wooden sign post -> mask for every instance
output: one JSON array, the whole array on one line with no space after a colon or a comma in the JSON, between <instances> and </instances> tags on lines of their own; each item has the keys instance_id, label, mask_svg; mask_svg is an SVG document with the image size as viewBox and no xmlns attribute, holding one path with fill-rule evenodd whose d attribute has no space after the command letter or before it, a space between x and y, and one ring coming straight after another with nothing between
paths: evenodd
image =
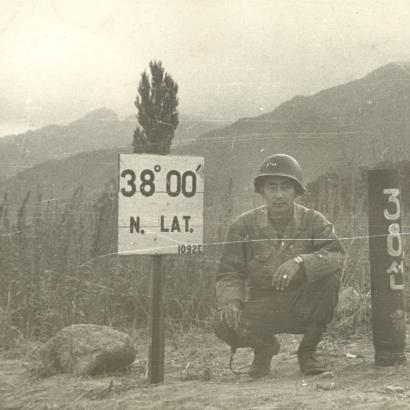
<instances>
[{"instance_id":1,"label":"wooden sign post","mask_svg":"<svg viewBox=\"0 0 410 410\"><path fill-rule=\"evenodd\" d=\"M162 255L153 255L153 269L150 290L151 297L150 304L150 311L151 317L150 330L151 338L149 346L148 363L148 372L149 382L152 384L161 383L164 379L164 369L165 347L164 322L163 297L162 292L162 278L163 280L161 269Z\"/></svg>"},{"instance_id":2,"label":"wooden sign post","mask_svg":"<svg viewBox=\"0 0 410 410\"><path fill-rule=\"evenodd\" d=\"M198 254L203 252L203 205L204 183L204 159L200 157L170 156L138 154L120 154L119 159L118 226L118 254L123 255L153 255L153 268L151 284L151 320L148 375L150 383L161 383L164 378L164 319L162 293L163 285L162 256L166 254Z\"/></svg>"},{"instance_id":3,"label":"wooden sign post","mask_svg":"<svg viewBox=\"0 0 410 410\"><path fill-rule=\"evenodd\" d=\"M404 290L403 248L401 234L401 216L399 178L396 170L381 169L368 171L368 207L371 286L373 329L373 341L375 349L375 364L379 366L390 366L406 362L406 357L404 352L406 335L405 328Z\"/></svg>"}]
</instances>

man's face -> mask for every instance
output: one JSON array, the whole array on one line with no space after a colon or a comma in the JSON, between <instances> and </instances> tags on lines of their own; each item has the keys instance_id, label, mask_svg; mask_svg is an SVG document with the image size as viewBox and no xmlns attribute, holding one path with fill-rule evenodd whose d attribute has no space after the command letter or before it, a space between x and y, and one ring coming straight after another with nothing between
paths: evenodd
<instances>
[{"instance_id":1,"label":"man's face","mask_svg":"<svg viewBox=\"0 0 410 410\"><path fill-rule=\"evenodd\" d=\"M263 179L261 189L261 195L265 200L268 208L273 212L283 213L290 210L293 206L294 201L297 195L296 194L295 184L289 178L278 176L268 176Z\"/></svg>"}]
</instances>

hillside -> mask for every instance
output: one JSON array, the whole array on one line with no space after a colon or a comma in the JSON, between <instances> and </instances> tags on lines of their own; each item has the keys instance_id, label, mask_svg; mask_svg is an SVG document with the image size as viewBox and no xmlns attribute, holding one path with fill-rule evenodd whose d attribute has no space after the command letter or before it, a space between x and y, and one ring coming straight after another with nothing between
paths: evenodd
<instances>
[{"instance_id":1,"label":"hillside","mask_svg":"<svg viewBox=\"0 0 410 410\"><path fill-rule=\"evenodd\" d=\"M261 202L252 187L252 180L261 159L271 152L289 152L298 158L306 172L309 191L300 201L324 212L335 224L346 251L342 280L345 286L352 286L364 295L369 291L369 276L367 222L366 168L385 165L397 167L402 177L402 230L408 233L409 171L406 113L409 108L405 98L388 98L381 92L377 112L358 117L354 124L343 123L342 118L348 119L347 111L359 106L360 98L353 99L354 90L376 76L382 87L390 84L392 96L406 88L405 79L395 80L396 71L387 66L361 80L328 90L311 97L298 97L295 102L284 103L268 116L239 121L229 127L201 135L197 140L175 141L171 154L205 155L204 255L166 256L164 264L168 271L165 292L165 309L170 320L196 319L203 323L210 317L214 299L215 264L222 248L228 224L242 211ZM118 257L116 250L117 224L116 189L118 152L130 152L130 146L85 152L47 161L24 170L0 184L0 247L1 299L6 301L9 315L5 333L0 332L0 341L11 347L22 334L26 337L51 335L69 323L108 323L123 327L146 325L148 318L148 289L152 258ZM401 120L402 128L394 135L392 130ZM331 128L331 118L337 114L337 120ZM254 132L248 127L255 122ZM294 113L292 106L300 104ZM405 244L404 253L410 254Z\"/></svg>"},{"instance_id":2,"label":"hillside","mask_svg":"<svg viewBox=\"0 0 410 410\"><path fill-rule=\"evenodd\" d=\"M62 159L77 153L119 147L126 149L131 146L133 133L137 124L136 118L131 116L121 120L114 111L104 108L93 111L81 118L66 125L50 125L34 131L29 131L23 134L6 136L0 139L0 181L9 178L24 169L48 160L57 159ZM181 115L180 122L176 132L174 143L177 144L182 141L193 139L210 130L230 123L226 121L211 120Z\"/></svg>"},{"instance_id":3,"label":"hillside","mask_svg":"<svg viewBox=\"0 0 410 410\"><path fill-rule=\"evenodd\" d=\"M210 132L191 144L180 148L179 153L206 155L206 164L209 171L208 186L213 187L223 184L225 191L232 176L233 214L238 214L257 202L257 198L249 194L253 190L252 181L255 171L265 156L277 152L284 152L294 156L299 160L305 172L305 180L309 182L330 171L347 170L388 160L397 161L408 158L410 153L410 75L405 65L392 63L375 70L363 78L322 91L312 96L298 96L282 104L270 113L254 118L241 119L228 127ZM218 193L211 202L220 202L220 197ZM222 207L215 212L224 212Z\"/></svg>"},{"instance_id":4,"label":"hillside","mask_svg":"<svg viewBox=\"0 0 410 410\"><path fill-rule=\"evenodd\" d=\"M228 220L248 208L259 203L259 198L253 194L252 179L260 161L269 154L276 152L285 152L295 156L304 168L307 182L315 180L320 175L340 169L349 174L362 165L370 165L385 160L401 160L409 157L410 107L410 75L401 65L389 64L370 73L364 78L323 91L308 97L299 96L282 104L270 113L254 118L242 119L229 126L203 134L195 139L176 140L171 153L175 155L205 155L206 193L205 202L208 215L214 222L207 233L211 237L220 236ZM22 172L15 178L9 180L0 186L0 192L8 191L12 202L17 203L22 200L24 193L38 184L52 196L58 197L68 195L80 184L90 190L101 189L108 180L116 177L118 152L129 152L130 148L126 147L79 154L57 161L44 163ZM100 132L101 138L108 133L111 137L103 143L107 145L115 142L114 134L101 125ZM86 129L87 117L78 124L72 123L71 127L81 126L82 131ZM55 150L62 154L67 151L56 144ZM19 196L19 200L13 201L13 197ZM122 122L111 117L111 121ZM82 140L78 132L78 143Z\"/></svg>"}]
</instances>

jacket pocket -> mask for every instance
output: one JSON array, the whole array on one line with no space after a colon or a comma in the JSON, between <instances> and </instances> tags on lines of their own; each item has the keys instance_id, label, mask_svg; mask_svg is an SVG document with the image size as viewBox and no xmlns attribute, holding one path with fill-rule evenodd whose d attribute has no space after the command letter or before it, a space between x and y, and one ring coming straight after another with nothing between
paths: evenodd
<instances>
[{"instance_id":1,"label":"jacket pocket","mask_svg":"<svg viewBox=\"0 0 410 410\"><path fill-rule=\"evenodd\" d=\"M271 287L272 275L275 270L276 260L276 253L273 240L265 239L267 240L255 241L251 243L252 254L248 265L249 269L248 286L253 287Z\"/></svg>"}]
</instances>

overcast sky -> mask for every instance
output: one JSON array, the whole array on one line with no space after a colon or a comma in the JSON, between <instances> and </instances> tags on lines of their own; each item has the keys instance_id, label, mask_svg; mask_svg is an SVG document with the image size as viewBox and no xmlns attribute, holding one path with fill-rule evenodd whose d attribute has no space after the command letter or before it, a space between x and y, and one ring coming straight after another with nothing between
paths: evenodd
<instances>
[{"instance_id":1,"label":"overcast sky","mask_svg":"<svg viewBox=\"0 0 410 410\"><path fill-rule=\"evenodd\" d=\"M390 61L410 61L410 7L408 1L360 0L356 1L316 0L140 0L0 0L0 122L32 123L67 122L101 106L112 108L121 116L135 113L133 104L140 74L148 65L150 59L160 59L180 86L180 112L216 118L235 119L271 111L280 103L298 94L308 95L329 87L362 77L370 71Z\"/></svg>"}]
</instances>

